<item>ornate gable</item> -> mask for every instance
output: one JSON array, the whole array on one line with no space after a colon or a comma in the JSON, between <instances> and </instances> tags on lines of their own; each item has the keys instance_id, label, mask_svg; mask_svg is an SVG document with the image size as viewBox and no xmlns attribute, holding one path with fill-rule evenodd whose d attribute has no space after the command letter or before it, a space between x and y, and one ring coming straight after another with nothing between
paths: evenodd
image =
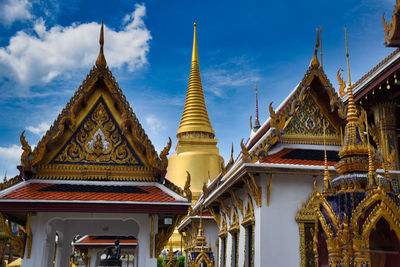
<instances>
[{"instance_id":1,"label":"ornate gable","mask_svg":"<svg viewBox=\"0 0 400 267\"><path fill-rule=\"evenodd\" d=\"M108 68L103 53L103 39L101 30L100 47L100 52L95 65L50 128L32 151L22 133L21 141L24 152L21 157L22 173L25 178L65 179L128 180L158 180L164 178L168 161L167 157L171 144L171 139L162 152L158 155L121 90L112 73Z\"/></svg>"},{"instance_id":2,"label":"ornate gable","mask_svg":"<svg viewBox=\"0 0 400 267\"><path fill-rule=\"evenodd\" d=\"M325 120L327 142L336 145L340 145L340 138L338 126L333 125L328 116L321 110L320 106L311 94L306 94L303 101L302 105L299 105L294 114L290 117L284 130L284 134L282 136L282 143L306 143L310 144L323 142L323 125Z\"/></svg>"},{"instance_id":3,"label":"ornate gable","mask_svg":"<svg viewBox=\"0 0 400 267\"><path fill-rule=\"evenodd\" d=\"M103 99L101 97L68 141L51 161L50 164L80 164L103 165L143 166L143 164L135 153L113 117Z\"/></svg>"}]
</instances>

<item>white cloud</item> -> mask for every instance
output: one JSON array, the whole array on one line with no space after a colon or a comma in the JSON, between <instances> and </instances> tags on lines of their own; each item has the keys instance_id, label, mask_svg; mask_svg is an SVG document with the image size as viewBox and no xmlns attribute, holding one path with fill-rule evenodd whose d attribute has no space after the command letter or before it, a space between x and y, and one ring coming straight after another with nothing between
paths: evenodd
<instances>
[{"instance_id":1,"label":"white cloud","mask_svg":"<svg viewBox=\"0 0 400 267\"><path fill-rule=\"evenodd\" d=\"M16 175L18 172L16 168L16 166L20 164L20 158L22 153L22 149L19 145L13 144L13 145L6 147L0 147L0 167L4 173L7 171L8 177ZM0 175L2 176L5 174L1 173Z\"/></svg>"},{"instance_id":2,"label":"white cloud","mask_svg":"<svg viewBox=\"0 0 400 267\"><path fill-rule=\"evenodd\" d=\"M26 129L36 135L41 136L50 128L50 126L49 124L45 122L41 122L38 126L30 126L26 127Z\"/></svg>"},{"instance_id":3,"label":"white cloud","mask_svg":"<svg viewBox=\"0 0 400 267\"><path fill-rule=\"evenodd\" d=\"M5 25L8 26L12 24L14 22L20 20L27 20L32 18L32 14L31 14L30 10L32 6L30 2L26 0L2 0L4 1L0 1L0 22Z\"/></svg>"},{"instance_id":4,"label":"white cloud","mask_svg":"<svg viewBox=\"0 0 400 267\"><path fill-rule=\"evenodd\" d=\"M55 79L68 79L69 75L78 68L90 68L95 62L99 49L98 44L100 25L94 22L82 24L74 23L70 26L65 27L57 25L47 29L43 19L39 19L34 22L33 33L19 31L10 39L8 47L0 47L0 67L2 66L8 71L2 71L0 78L13 81L20 85L24 88L48 83ZM104 48L107 61L109 67L119 68L126 66L132 72L146 64L151 36L143 21L146 11L145 6L136 4L133 12L125 16L120 32L115 30L105 27L105 44ZM20 88L16 93L23 94Z\"/></svg>"},{"instance_id":5,"label":"white cloud","mask_svg":"<svg viewBox=\"0 0 400 267\"><path fill-rule=\"evenodd\" d=\"M150 115L145 118L146 123L150 129L151 132L153 133L157 133L166 129L166 127L162 120L161 120L154 115Z\"/></svg>"},{"instance_id":6,"label":"white cloud","mask_svg":"<svg viewBox=\"0 0 400 267\"><path fill-rule=\"evenodd\" d=\"M255 82L257 82L259 79L258 75L252 70L243 70L234 68L232 69L214 69L208 70L204 72L204 80L205 82L204 89L220 97L223 96L226 91L236 87L244 86L253 87Z\"/></svg>"}]
</instances>

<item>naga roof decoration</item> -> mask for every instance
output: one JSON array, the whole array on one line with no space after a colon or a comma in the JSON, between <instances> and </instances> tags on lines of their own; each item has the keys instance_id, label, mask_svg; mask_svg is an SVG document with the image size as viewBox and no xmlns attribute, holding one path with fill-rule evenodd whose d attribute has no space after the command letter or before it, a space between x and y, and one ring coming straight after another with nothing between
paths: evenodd
<instances>
[{"instance_id":1,"label":"naga roof decoration","mask_svg":"<svg viewBox=\"0 0 400 267\"><path fill-rule=\"evenodd\" d=\"M257 132L254 137L250 139L246 145L241 144L242 152L246 161L255 162L260 157L266 156L269 149L279 141L283 139L284 134L288 128L287 128L291 121L293 121L292 125L296 124L296 114L301 107L302 109L306 101L314 101L325 115L329 122L333 111L337 119L332 122L332 134L335 127L337 131L346 115L346 108L344 104L327 77L322 67L320 66L317 55L319 44L319 37L317 34L317 39L314 54L309 67L302 80L285 101L280 105L276 111L272 107L272 102L269 107L270 117ZM316 98L321 96L321 92L326 93L329 99L329 108L323 109L323 106L318 104L321 101L315 101ZM328 142L337 143L337 136L330 140L328 135ZM317 114L317 121L322 122L321 114ZM323 141L321 132L318 134L320 137L319 144ZM309 125L313 130L319 127L312 127L313 122ZM299 138L296 142L306 143ZM261 138L265 135L267 135L265 139L261 141ZM310 111L308 112L316 115L316 112ZM314 100L308 97L310 94ZM328 129L328 134L331 132Z\"/></svg>"},{"instance_id":2,"label":"naga roof decoration","mask_svg":"<svg viewBox=\"0 0 400 267\"><path fill-rule=\"evenodd\" d=\"M382 21L384 29L385 37L385 45L391 47L399 47L400 45L400 17L399 19L400 13L400 1L396 0L395 9L394 7L393 13L390 24L387 24L384 14L382 16Z\"/></svg>"},{"instance_id":3,"label":"naga roof decoration","mask_svg":"<svg viewBox=\"0 0 400 267\"><path fill-rule=\"evenodd\" d=\"M21 164L24 170L22 173L28 178L47 178L76 179L95 179L134 180L136 175L139 180L154 180L155 176L163 180L168 162L167 156L171 145L171 139L162 152L158 155L110 70L107 65L103 52L104 39L102 23L100 35L100 50L96 63L60 114L33 150L31 148L22 133L21 138L23 153L21 157Z\"/></svg>"}]
</instances>

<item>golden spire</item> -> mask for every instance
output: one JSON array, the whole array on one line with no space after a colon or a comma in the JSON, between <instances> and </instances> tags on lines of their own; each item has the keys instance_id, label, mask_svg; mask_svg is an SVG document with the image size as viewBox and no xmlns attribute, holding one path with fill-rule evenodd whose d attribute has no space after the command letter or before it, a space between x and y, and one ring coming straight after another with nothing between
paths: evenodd
<instances>
[{"instance_id":1,"label":"golden spire","mask_svg":"<svg viewBox=\"0 0 400 267\"><path fill-rule=\"evenodd\" d=\"M313 68L317 68L321 65L320 64L318 60L318 56L317 53L318 55L319 39L319 30L317 27L317 37L316 41L314 54L311 62L311 67Z\"/></svg>"},{"instance_id":2,"label":"golden spire","mask_svg":"<svg viewBox=\"0 0 400 267\"><path fill-rule=\"evenodd\" d=\"M234 163L233 152L234 154L234 150L233 141L232 143L231 152L230 161L229 159L229 164L233 164Z\"/></svg>"},{"instance_id":3,"label":"golden spire","mask_svg":"<svg viewBox=\"0 0 400 267\"><path fill-rule=\"evenodd\" d=\"M258 87L256 83L255 86L255 103L256 101L255 106L255 119L254 128L253 128L256 132L260 127L259 117L258 102Z\"/></svg>"},{"instance_id":4,"label":"golden spire","mask_svg":"<svg viewBox=\"0 0 400 267\"><path fill-rule=\"evenodd\" d=\"M349 55L348 50L347 33L347 28L345 25L345 35L346 51L347 64L348 72L348 84L350 90L351 84L351 77L350 72Z\"/></svg>"},{"instance_id":5,"label":"golden spire","mask_svg":"<svg viewBox=\"0 0 400 267\"><path fill-rule=\"evenodd\" d=\"M103 21L101 25L100 36L99 43L100 45L100 49L99 54L97 58L96 63L97 68L99 68L104 69L107 65L106 59L105 59L103 51L104 41L104 26Z\"/></svg>"},{"instance_id":6,"label":"golden spire","mask_svg":"<svg viewBox=\"0 0 400 267\"><path fill-rule=\"evenodd\" d=\"M323 182L324 184L323 193L326 193L330 191L331 189L331 180L328 168L328 164L326 146L326 131L325 120L323 120L323 129L324 147L324 175Z\"/></svg>"},{"instance_id":7,"label":"golden spire","mask_svg":"<svg viewBox=\"0 0 400 267\"><path fill-rule=\"evenodd\" d=\"M200 73L198 59L197 39L196 28L196 23L194 23L194 31L193 48L192 57L191 68L187 92L185 104L184 109L179 128L177 132L178 139L181 133L192 132L196 132L209 133L214 138L214 132L211 125L207 111L205 103L203 90L202 86Z\"/></svg>"},{"instance_id":8,"label":"golden spire","mask_svg":"<svg viewBox=\"0 0 400 267\"><path fill-rule=\"evenodd\" d=\"M320 36L319 40L320 44L320 53L321 65L320 63L322 69L323 67L323 59L322 44L322 27L321 25L319 30L320 32Z\"/></svg>"}]
</instances>

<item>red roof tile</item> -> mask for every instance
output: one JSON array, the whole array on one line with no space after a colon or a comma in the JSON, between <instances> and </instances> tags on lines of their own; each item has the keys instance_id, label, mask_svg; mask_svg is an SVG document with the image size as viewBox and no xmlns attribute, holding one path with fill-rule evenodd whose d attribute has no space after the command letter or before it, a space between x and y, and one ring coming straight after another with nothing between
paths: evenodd
<instances>
[{"instance_id":1,"label":"red roof tile","mask_svg":"<svg viewBox=\"0 0 400 267\"><path fill-rule=\"evenodd\" d=\"M271 155L268 155L268 157L263 159L260 159L260 163L264 163L285 164L302 165L317 166L324 166L324 161L323 159L319 160L299 159L297 159L283 158L283 156L290 152L294 150L295 149L284 149L279 152ZM334 166L336 162L334 161L328 161L328 166Z\"/></svg>"},{"instance_id":2,"label":"red roof tile","mask_svg":"<svg viewBox=\"0 0 400 267\"><path fill-rule=\"evenodd\" d=\"M90 185L86 186L84 190L77 190L73 193L69 188L69 191L61 190L57 191L58 188L53 187L57 184L47 183L30 183L17 189L4 196L0 199L27 200L51 200L58 201L62 200L99 201L118 201L141 202L180 202L156 186L131 186L138 188L137 192L116 192L115 190L111 190L111 192L104 192L105 190L98 190L98 185L94 190ZM102 186L106 189L108 186ZM46 190L50 188L53 190Z\"/></svg>"}]
</instances>

